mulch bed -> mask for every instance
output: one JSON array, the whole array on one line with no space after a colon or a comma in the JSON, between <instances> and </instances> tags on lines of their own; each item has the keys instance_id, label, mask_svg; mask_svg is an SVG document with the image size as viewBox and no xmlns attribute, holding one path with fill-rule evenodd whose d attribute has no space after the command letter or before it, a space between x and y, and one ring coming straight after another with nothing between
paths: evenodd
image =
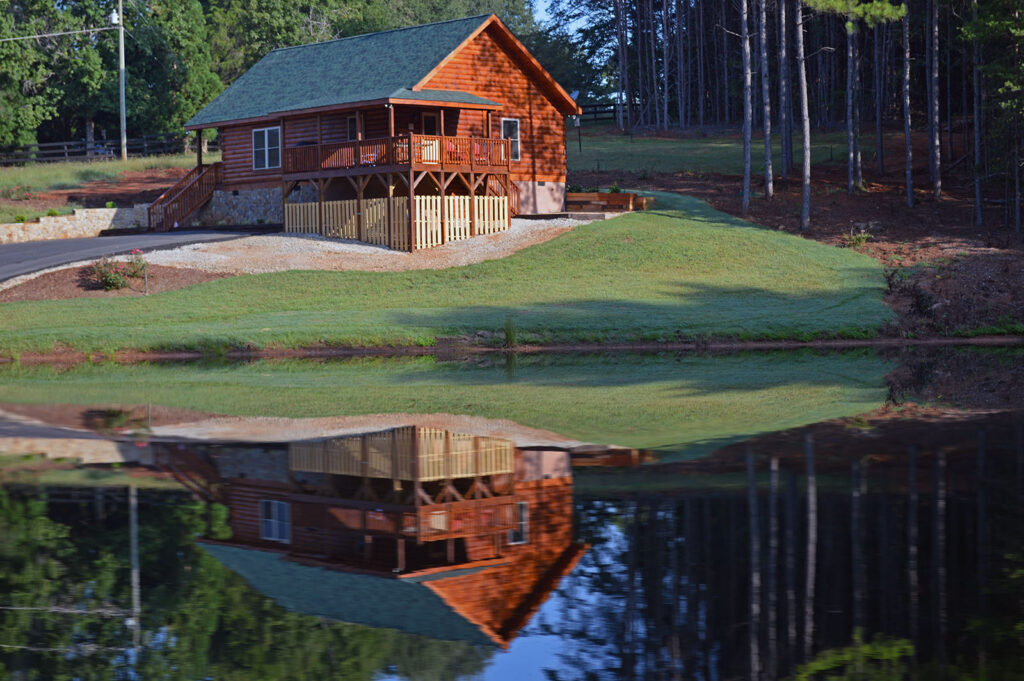
<instances>
[{"instance_id":1,"label":"mulch bed","mask_svg":"<svg viewBox=\"0 0 1024 681\"><path fill-rule=\"evenodd\" d=\"M90 265L62 269L44 274L7 289L0 291L0 303L17 301L66 299L84 297L108 298L113 297L136 297L145 294L145 279L129 279L129 288L107 291L99 286L93 277ZM150 294L177 289L225 277L230 275L199 270L149 265L148 288Z\"/></svg>"}]
</instances>

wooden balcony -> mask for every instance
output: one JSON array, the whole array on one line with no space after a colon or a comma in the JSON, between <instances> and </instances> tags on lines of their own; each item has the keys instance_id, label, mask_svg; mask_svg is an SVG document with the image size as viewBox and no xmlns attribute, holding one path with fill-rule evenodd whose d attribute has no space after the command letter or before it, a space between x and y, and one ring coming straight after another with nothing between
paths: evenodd
<instances>
[{"instance_id":1,"label":"wooden balcony","mask_svg":"<svg viewBox=\"0 0 1024 681\"><path fill-rule=\"evenodd\" d=\"M283 169L285 179L296 180L335 176L359 175L377 172L400 172L412 170L427 170L453 172L508 173L510 165L510 140L501 139L420 135L411 133L402 136L354 141L332 144L316 144L284 148Z\"/></svg>"}]
</instances>

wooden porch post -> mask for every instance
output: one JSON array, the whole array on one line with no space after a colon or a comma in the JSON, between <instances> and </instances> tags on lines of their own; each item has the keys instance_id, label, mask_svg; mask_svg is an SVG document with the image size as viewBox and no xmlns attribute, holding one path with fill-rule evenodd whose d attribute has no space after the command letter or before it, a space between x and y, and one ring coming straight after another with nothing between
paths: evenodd
<instances>
[{"instance_id":1,"label":"wooden porch post","mask_svg":"<svg viewBox=\"0 0 1024 681\"><path fill-rule=\"evenodd\" d=\"M403 536L396 539L397 544L396 549L397 558L396 563L396 571L400 573L405 571L406 567L406 540Z\"/></svg>"},{"instance_id":2,"label":"wooden porch post","mask_svg":"<svg viewBox=\"0 0 1024 681\"><path fill-rule=\"evenodd\" d=\"M363 213L363 199L365 184L365 178L361 176L356 179L357 189L357 227L358 241L366 242L365 233L365 223Z\"/></svg>"},{"instance_id":3,"label":"wooden porch post","mask_svg":"<svg viewBox=\"0 0 1024 681\"><path fill-rule=\"evenodd\" d=\"M485 113L485 126L486 128L483 137L487 138L491 138L491 111L487 110Z\"/></svg>"},{"instance_id":4,"label":"wooden porch post","mask_svg":"<svg viewBox=\"0 0 1024 681\"><path fill-rule=\"evenodd\" d=\"M393 138L395 135L395 122L394 105L390 104L388 107L388 134L389 138Z\"/></svg>"},{"instance_id":5,"label":"wooden porch post","mask_svg":"<svg viewBox=\"0 0 1024 681\"><path fill-rule=\"evenodd\" d=\"M389 248L394 248L394 233L395 229L394 222L393 197L394 191L393 178L391 173L386 173L386 179L387 201L387 244Z\"/></svg>"},{"instance_id":6,"label":"wooden porch post","mask_svg":"<svg viewBox=\"0 0 1024 681\"><path fill-rule=\"evenodd\" d=\"M470 194L470 217L471 221L470 228L470 236L474 238L477 234L477 210L475 174L471 169L469 186Z\"/></svg>"},{"instance_id":7,"label":"wooden porch post","mask_svg":"<svg viewBox=\"0 0 1024 681\"><path fill-rule=\"evenodd\" d=\"M414 174L410 163L410 168L408 180L408 208L409 222L408 226L409 232L409 251L412 252L416 249L415 216L414 185ZM410 134L410 155L412 150L412 139Z\"/></svg>"},{"instance_id":8,"label":"wooden porch post","mask_svg":"<svg viewBox=\"0 0 1024 681\"><path fill-rule=\"evenodd\" d=\"M320 179L316 181L318 196L318 217L317 228L319 234L326 236L324 225L324 215L323 204L326 187L326 180Z\"/></svg>"},{"instance_id":9,"label":"wooden porch post","mask_svg":"<svg viewBox=\"0 0 1024 681\"><path fill-rule=\"evenodd\" d=\"M196 131L196 139L197 161L197 166L201 168L203 164L202 133L202 129Z\"/></svg>"},{"instance_id":10,"label":"wooden porch post","mask_svg":"<svg viewBox=\"0 0 1024 681\"><path fill-rule=\"evenodd\" d=\"M444 110L442 107L439 111L439 133L442 138L445 136L445 125Z\"/></svg>"},{"instance_id":11,"label":"wooden porch post","mask_svg":"<svg viewBox=\"0 0 1024 681\"><path fill-rule=\"evenodd\" d=\"M439 193L440 191L440 210L441 232L441 243L444 244L447 242L448 232L446 214L445 178L445 174L443 170L440 173Z\"/></svg>"}]
</instances>

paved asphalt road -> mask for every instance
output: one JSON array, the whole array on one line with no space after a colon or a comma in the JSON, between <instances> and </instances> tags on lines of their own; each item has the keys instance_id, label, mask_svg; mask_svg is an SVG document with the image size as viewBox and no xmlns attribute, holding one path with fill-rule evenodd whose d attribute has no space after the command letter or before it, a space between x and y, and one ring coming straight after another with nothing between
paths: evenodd
<instances>
[{"instance_id":1,"label":"paved asphalt road","mask_svg":"<svg viewBox=\"0 0 1024 681\"><path fill-rule=\"evenodd\" d=\"M146 251L171 248L191 243L229 240L249 236L251 232L237 231L178 231L176 232L147 233L87 238L44 241L0 245L0 282L18 276L74 262L127 253L134 249Z\"/></svg>"}]
</instances>

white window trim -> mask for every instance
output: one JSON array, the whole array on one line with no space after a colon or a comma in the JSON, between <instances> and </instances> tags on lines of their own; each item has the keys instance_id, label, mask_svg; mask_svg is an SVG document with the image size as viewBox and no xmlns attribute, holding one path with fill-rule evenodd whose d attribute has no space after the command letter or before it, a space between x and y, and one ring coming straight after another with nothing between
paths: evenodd
<instances>
[{"instance_id":1,"label":"white window trim","mask_svg":"<svg viewBox=\"0 0 1024 681\"><path fill-rule=\"evenodd\" d=\"M289 503L277 500L262 499L259 503L259 530L261 540L289 544L291 537L291 509ZM264 518L264 504L270 504L271 518ZM288 521L282 520L280 510L282 506L287 508ZM266 533L264 523L270 521L273 530L270 534Z\"/></svg>"},{"instance_id":2,"label":"white window trim","mask_svg":"<svg viewBox=\"0 0 1024 681\"><path fill-rule=\"evenodd\" d=\"M523 545L529 543L529 504L526 502L518 502L516 509L517 513L516 522L517 527L516 530L510 530L508 534L508 545ZM523 537L519 540L514 540L515 532L519 531L520 529Z\"/></svg>"},{"instance_id":3,"label":"white window trim","mask_svg":"<svg viewBox=\"0 0 1024 681\"><path fill-rule=\"evenodd\" d=\"M513 155L511 151L512 144L510 144L510 160L515 161L521 161L521 149L522 145L521 134L521 120L518 118L506 118L502 117L500 125L500 135L502 139L515 139L517 143L517 154ZM515 121L517 125L517 137L513 138L504 138L504 125L505 121Z\"/></svg>"},{"instance_id":4,"label":"white window trim","mask_svg":"<svg viewBox=\"0 0 1024 681\"><path fill-rule=\"evenodd\" d=\"M281 126L271 126L267 127L253 129L251 137L252 147L252 165L254 171L272 170L281 168L282 150ZM276 130L278 134L278 161L277 165L271 166L269 164L261 168L256 166L256 134L260 132L264 132L264 141L265 145L264 152L268 158L270 146L266 144L267 140L266 133L271 130Z\"/></svg>"},{"instance_id":5,"label":"white window trim","mask_svg":"<svg viewBox=\"0 0 1024 681\"><path fill-rule=\"evenodd\" d=\"M421 115L421 126L422 134L426 135L426 119L429 118L433 119L435 123L435 131L432 136L441 136L440 121L440 114L437 112L423 112Z\"/></svg>"}]
</instances>

